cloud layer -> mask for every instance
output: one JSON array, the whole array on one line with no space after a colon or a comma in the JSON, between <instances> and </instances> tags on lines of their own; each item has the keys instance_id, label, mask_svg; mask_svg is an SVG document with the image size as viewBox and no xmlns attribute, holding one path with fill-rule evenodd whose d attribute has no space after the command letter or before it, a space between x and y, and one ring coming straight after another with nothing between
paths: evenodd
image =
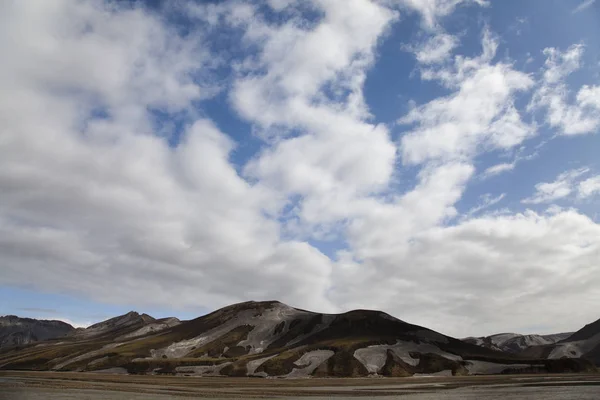
<instances>
[{"instance_id":1,"label":"cloud layer","mask_svg":"<svg viewBox=\"0 0 600 400\"><path fill-rule=\"evenodd\" d=\"M593 306L573 309L573 304L593 304L599 297L600 225L575 209L486 212L506 199L505 193L486 193L478 203L462 214L458 205L477 172L495 176L516 168L516 163L501 163L478 172L478 160L487 153L514 151L541 132L530 116L537 113L559 134L595 133L600 123L599 87L585 84L571 97L565 79L581 65L582 46L545 50L546 63L537 75L518 70L514 62L497 54L500 39L484 26L476 55L454 54L461 39L443 30L442 22L457 6L488 7L486 1L271 1L261 5L233 1L185 8L195 28L187 31L170 22L169 14L181 11L176 7L158 12L139 7L87 1L4 2L0 14L0 49L6 60L0 67L0 242L1 284L86 296L100 302L211 308L249 299L278 299L300 307L324 311L370 308L382 309L408 321L458 336L507 330L567 330L595 318ZM418 13L425 40L409 47L415 58L416 79L439 86L444 93L398 114L398 124L383 124L375 119L363 92L368 73L376 63L380 47L393 25L402 23L406 12ZM532 196L522 201L530 207L570 196L590 200L600 192L600 182L590 169L577 169L560 174L554 182L535 184ZM225 96L233 112L250 126L261 148L240 165L235 159L240 133L221 131L203 106L217 96ZM215 36L223 32L237 38L244 51L234 53L214 48ZM520 106L520 96L529 96L528 107ZM414 180L404 179L408 170L414 171Z\"/></svg>"}]
</instances>

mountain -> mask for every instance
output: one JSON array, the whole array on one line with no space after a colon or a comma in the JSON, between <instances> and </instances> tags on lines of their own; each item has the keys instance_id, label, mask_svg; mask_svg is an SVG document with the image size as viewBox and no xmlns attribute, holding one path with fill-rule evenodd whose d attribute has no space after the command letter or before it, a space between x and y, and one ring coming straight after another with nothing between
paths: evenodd
<instances>
[{"instance_id":1,"label":"mountain","mask_svg":"<svg viewBox=\"0 0 600 400\"><path fill-rule=\"evenodd\" d=\"M115 337L126 339L145 335L156 332L178 325L181 322L176 318L155 319L147 314L142 314L132 311L129 313L92 325L85 329L75 333L75 337L82 340L94 338L111 337Z\"/></svg>"},{"instance_id":2,"label":"mountain","mask_svg":"<svg viewBox=\"0 0 600 400\"><path fill-rule=\"evenodd\" d=\"M551 359L578 358L588 359L596 365L600 366L600 320L587 325L567 338L554 344L542 346L533 347L524 352L524 356L541 357Z\"/></svg>"},{"instance_id":3,"label":"mountain","mask_svg":"<svg viewBox=\"0 0 600 400\"><path fill-rule=\"evenodd\" d=\"M591 363L581 360L547 360L531 359L474 345L398 319L379 311L356 310L340 314L321 314L291 307L275 301L234 304L190 321L156 320L144 314L131 313L99 323L59 341L49 341L45 346L0 352L0 369L100 371L186 375L280 377L354 377L374 375L403 376L422 374L458 375L527 372L596 371Z\"/></svg>"},{"instance_id":4,"label":"mountain","mask_svg":"<svg viewBox=\"0 0 600 400\"><path fill-rule=\"evenodd\" d=\"M507 352L517 354L531 347L535 346L550 345L569 338L574 333L563 333L547 335L536 335L534 334L526 335L511 333L505 333L497 334L485 337L471 337L463 339L462 340L469 343L494 350Z\"/></svg>"},{"instance_id":5,"label":"mountain","mask_svg":"<svg viewBox=\"0 0 600 400\"><path fill-rule=\"evenodd\" d=\"M68 324L61 321L51 320L40 320L28 318L22 318L12 315L0 316L0 349L25 345L36 342L51 339L62 337L70 333L74 332L75 328Z\"/></svg>"}]
</instances>

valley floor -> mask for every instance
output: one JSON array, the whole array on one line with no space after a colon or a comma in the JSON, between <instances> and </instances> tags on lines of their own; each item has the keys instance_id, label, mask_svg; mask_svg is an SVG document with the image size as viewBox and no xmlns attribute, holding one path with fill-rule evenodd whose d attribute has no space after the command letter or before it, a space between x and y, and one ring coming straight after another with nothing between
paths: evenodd
<instances>
[{"instance_id":1,"label":"valley floor","mask_svg":"<svg viewBox=\"0 0 600 400\"><path fill-rule=\"evenodd\" d=\"M413 400L440 399L503 399L507 398L522 400L545 399L560 400L567 399L594 400L600 398L600 375L519 375L448 377L336 379L337 378L292 380L249 378L223 378L115 375L107 374L0 371L0 400L82 399L97 400L145 399L152 400L198 398L220 398L224 399L255 398L295 399L309 396L314 400L334 397L341 398L369 398Z\"/></svg>"}]
</instances>

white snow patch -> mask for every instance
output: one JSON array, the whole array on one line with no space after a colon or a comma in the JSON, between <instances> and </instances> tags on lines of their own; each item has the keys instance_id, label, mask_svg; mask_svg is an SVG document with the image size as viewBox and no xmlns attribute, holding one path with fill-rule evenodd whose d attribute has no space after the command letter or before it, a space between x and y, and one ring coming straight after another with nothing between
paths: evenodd
<instances>
[{"instance_id":1,"label":"white snow patch","mask_svg":"<svg viewBox=\"0 0 600 400\"><path fill-rule=\"evenodd\" d=\"M247 339L240 341L237 345L242 347L251 346L249 354L257 354L261 353L282 334L288 330L290 321L298 317L310 315L311 313L301 311L280 303L264 311L260 316L256 316L252 319L260 318L260 324L252 323L254 321L248 321L247 324L253 325L254 329L248 334ZM273 335L274 330L280 322L285 322L284 330L278 335Z\"/></svg>"},{"instance_id":2,"label":"white snow patch","mask_svg":"<svg viewBox=\"0 0 600 400\"><path fill-rule=\"evenodd\" d=\"M92 358L104 354L105 351L122 345L124 343L112 343L104 346L100 349L96 350L71 358L56 365L51 370L59 370L70 364L80 361Z\"/></svg>"},{"instance_id":3,"label":"white snow patch","mask_svg":"<svg viewBox=\"0 0 600 400\"><path fill-rule=\"evenodd\" d=\"M404 341L399 341L394 345L375 345L355 350L354 357L362 363L370 374L377 374L385 364L387 357L387 350L392 350L397 357L407 364L414 366L418 365L420 360L411 357L409 353L414 352L423 354L428 353L436 354L448 359L457 361L462 360L462 357L452 354L443 351L433 344L408 342Z\"/></svg>"},{"instance_id":4,"label":"white snow patch","mask_svg":"<svg viewBox=\"0 0 600 400\"><path fill-rule=\"evenodd\" d=\"M284 376L287 378L307 378L324 362L335 354L332 350L316 350L315 351L311 351L301 356L294 364L300 368L295 368L288 374Z\"/></svg>"},{"instance_id":5,"label":"white snow patch","mask_svg":"<svg viewBox=\"0 0 600 400\"><path fill-rule=\"evenodd\" d=\"M501 346L507 341L515 338L521 336L520 334L512 333L500 333L502 334L497 334L490 336L491 343L499 347Z\"/></svg>"},{"instance_id":6,"label":"white snow patch","mask_svg":"<svg viewBox=\"0 0 600 400\"><path fill-rule=\"evenodd\" d=\"M287 332L291 320L296 319L305 319L314 316L315 314L305 311L298 310L283 304L277 303L270 308L260 312L256 309L249 309L238 313L232 318L221 325L194 338L174 343L164 348L150 351L153 358L160 358L165 355L169 358L181 358L194 349L219 338L232 330L241 326L248 325L254 327L248 334L247 339L241 341L236 345L250 348L248 355L257 354L261 353L272 343ZM275 329L281 322L285 323L284 328L280 333L274 334Z\"/></svg>"},{"instance_id":7,"label":"white snow patch","mask_svg":"<svg viewBox=\"0 0 600 400\"><path fill-rule=\"evenodd\" d=\"M275 357L277 355L273 355L273 356L266 357L255 360L249 361L246 366L248 376L258 376L265 377L268 375L264 372L256 373L256 369L260 367L263 363Z\"/></svg>"}]
</instances>

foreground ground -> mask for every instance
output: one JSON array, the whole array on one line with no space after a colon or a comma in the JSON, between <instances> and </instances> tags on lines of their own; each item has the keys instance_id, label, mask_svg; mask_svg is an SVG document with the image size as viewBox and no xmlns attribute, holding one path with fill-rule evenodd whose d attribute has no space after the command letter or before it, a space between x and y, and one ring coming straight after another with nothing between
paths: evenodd
<instances>
[{"instance_id":1,"label":"foreground ground","mask_svg":"<svg viewBox=\"0 0 600 400\"><path fill-rule=\"evenodd\" d=\"M381 378L349 379L309 379L295 380L244 378L215 378L115 375L103 374L0 371L0 400L69 399L109 400L118 399L143 399L222 398L226 399L243 398L266 398L289 399L308 397L315 399L335 397L341 398L376 397L383 399L501 399L509 398L514 399L570 399L591 400L600 398L600 375L515 375L459 377Z\"/></svg>"}]
</instances>

